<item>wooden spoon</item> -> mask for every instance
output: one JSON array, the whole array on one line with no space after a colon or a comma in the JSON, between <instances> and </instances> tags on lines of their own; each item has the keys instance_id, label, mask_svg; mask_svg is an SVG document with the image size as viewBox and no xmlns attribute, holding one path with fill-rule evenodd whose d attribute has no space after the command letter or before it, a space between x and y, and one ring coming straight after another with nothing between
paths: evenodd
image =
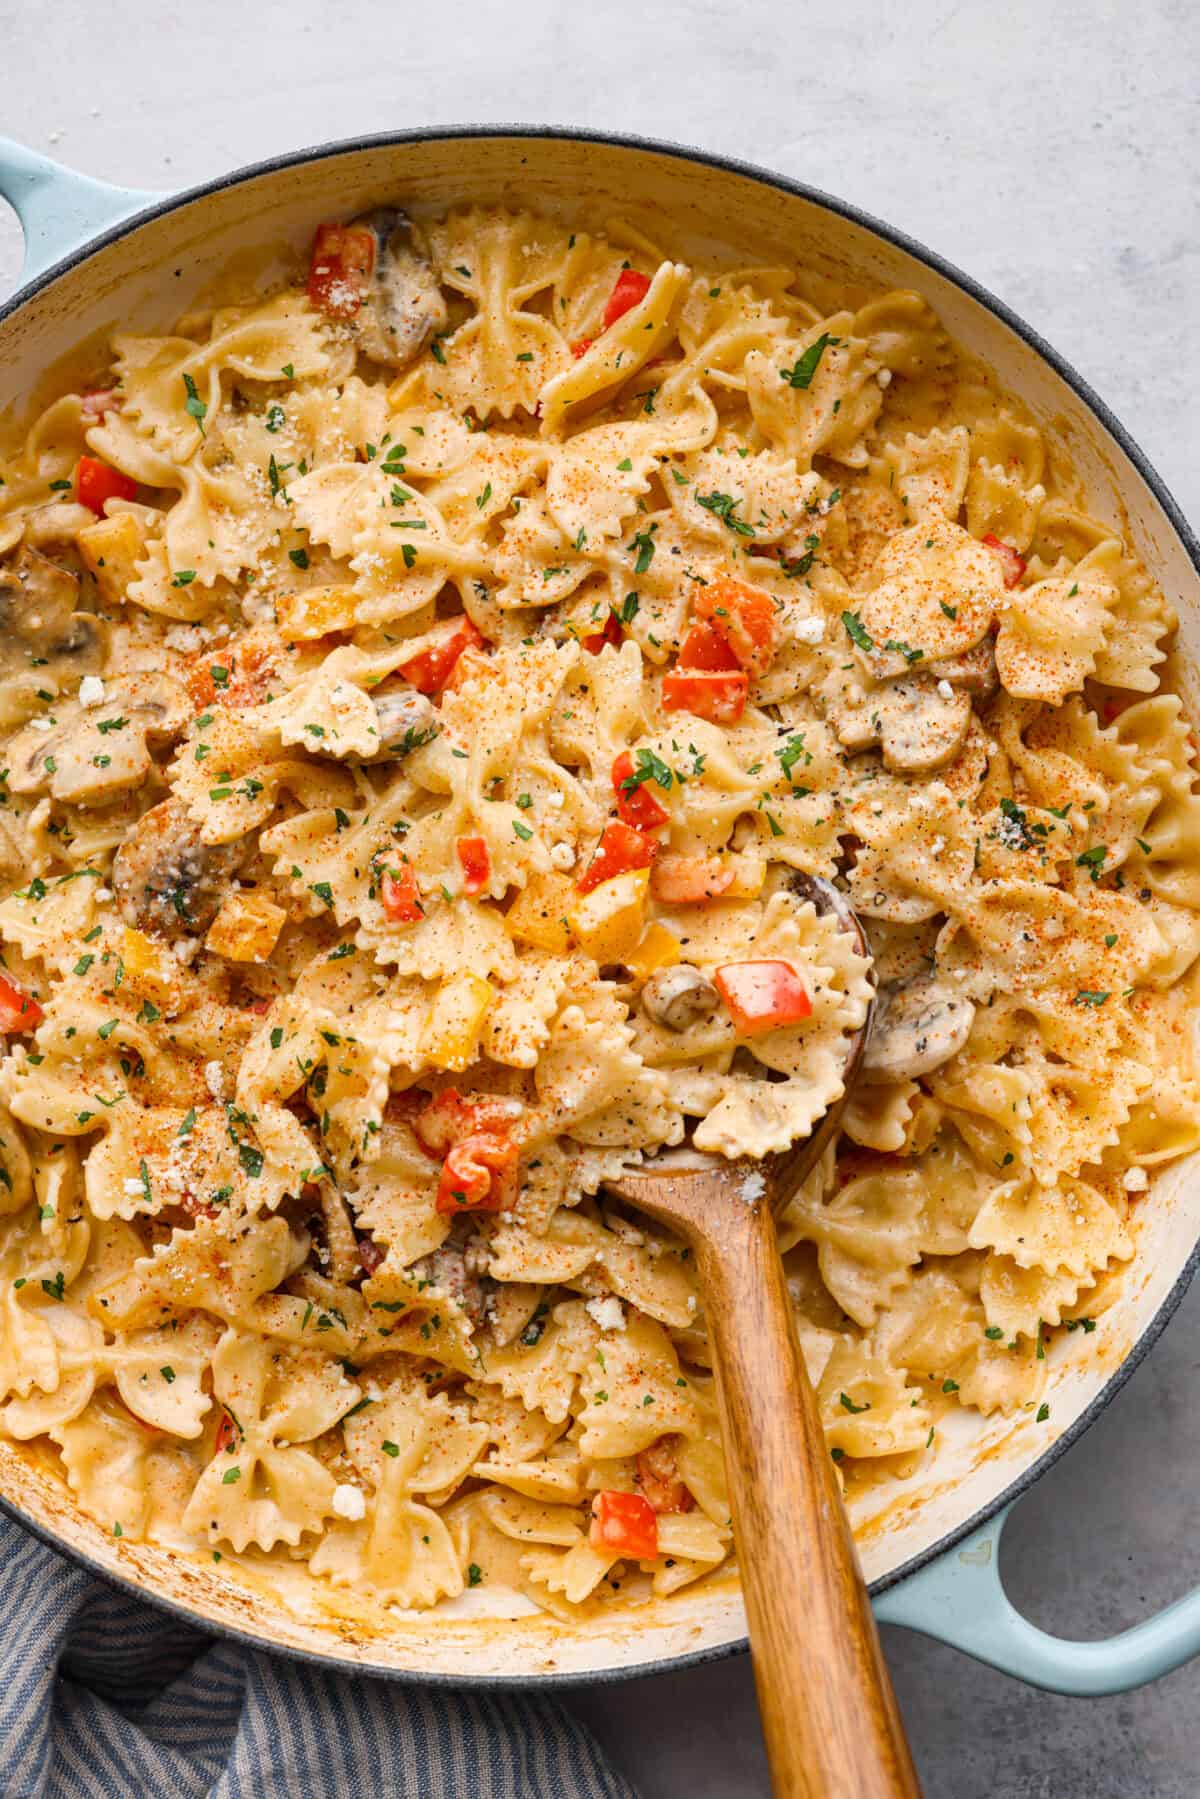
<instances>
[{"instance_id":1,"label":"wooden spoon","mask_svg":"<svg viewBox=\"0 0 1200 1799\"><path fill-rule=\"evenodd\" d=\"M795 1332L773 1219L815 1164L835 1131L863 1056L871 1022L871 1012L849 1046L842 1093L811 1137L764 1161L729 1161L687 1149L664 1152L638 1170L607 1183L608 1191L671 1227L694 1250L717 1379L720 1418L757 1691L774 1790L779 1799L874 1799L921 1795L819 1415ZM833 911L869 955L859 922L841 894L826 881L803 876L798 884L821 912Z\"/></svg>"}]
</instances>

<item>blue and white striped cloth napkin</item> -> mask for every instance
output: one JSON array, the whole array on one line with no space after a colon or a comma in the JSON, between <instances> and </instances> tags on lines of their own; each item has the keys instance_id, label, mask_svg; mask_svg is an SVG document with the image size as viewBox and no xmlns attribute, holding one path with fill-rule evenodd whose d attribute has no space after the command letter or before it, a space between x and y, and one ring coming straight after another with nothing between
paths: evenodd
<instances>
[{"instance_id":1,"label":"blue and white striped cloth napkin","mask_svg":"<svg viewBox=\"0 0 1200 1799\"><path fill-rule=\"evenodd\" d=\"M339 1799L637 1799L580 1724L552 1700L433 1689L337 1675L203 1634L93 1578L0 1517L0 1794L9 1799Z\"/></svg>"}]
</instances>

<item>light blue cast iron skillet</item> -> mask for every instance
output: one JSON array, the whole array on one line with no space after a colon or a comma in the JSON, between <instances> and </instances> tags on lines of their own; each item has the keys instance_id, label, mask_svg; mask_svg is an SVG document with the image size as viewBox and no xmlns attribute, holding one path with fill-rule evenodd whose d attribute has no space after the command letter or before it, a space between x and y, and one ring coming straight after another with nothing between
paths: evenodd
<instances>
[{"instance_id":1,"label":"light blue cast iron skillet","mask_svg":"<svg viewBox=\"0 0 1200 1799\"><path fill-rule=\"evenodd\" d=\"M1078 375L1001 302L918 243L818 191L742 163L647 140L546 128L449 128L353 140L268 161L177 196L120 189L81 176L0 138L0 192L18 211L27 244L22 288L0 309L0 406L22 406L48 368L100 329L166 329L233 250L266 244L302 246L319 219L346 217L386 199L423 212L471 200L585 208L594 220L618 215L673 242L759 244L783 259L924 292L956 339L980 355L1070 449L1097 515L1117 520L1123 501L1139 551L1181 613L1180 676L1193 718L1200 715L1200 552L1171 495L1122 427ZM998 1578L999 1541L1011 1505L1085 1429L1151 1348L1185 1292L1196 1266L1200 1170L1188 1161L1167 1168L1141 1206L1138 1256L1100 1333L1075 1333L1051 1352L1051 1424L983 1425L981 1442L947 1440L929 1476L907 1484L862 1542L877 1617L939 1638L1020 1679L1063 1694L1097 1695L1130 1689L1175 1667L1200 1651L1200 1591L1107 1642L1067 1642L1035 1628L1012 1608ZM446 1684L568 1684L640 1675L744 1649L744 1618L731 1582L687 1590L640 1615L575 1631L541 1615L504 1620L465 1610L336 1630L236 1584L236 1575L114 1539L75 1510L58 1482L0 1444L0 1505L65 1554L202 1625L329 1665Z\"/></svg>"}]
</instances>

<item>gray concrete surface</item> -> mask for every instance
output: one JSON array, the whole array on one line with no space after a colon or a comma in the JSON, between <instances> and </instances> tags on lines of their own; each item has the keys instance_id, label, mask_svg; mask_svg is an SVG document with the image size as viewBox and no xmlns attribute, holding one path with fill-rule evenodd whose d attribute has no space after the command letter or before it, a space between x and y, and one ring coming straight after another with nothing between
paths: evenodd
<instances>
[{"instance_id":1,"label":"gray concrete surface","mask_svg":"<svg viewBox=\"0 0 1200 1799\"><path fill-rule=\"evenodd\" d=\"M343 0L205 4L0 0L0 129L97 175L139 186L184 184L279 150L351 134L425 123L522 119L642 131L749 157L802 177L899 224L990 284L1072 359L1133 431L1192 517L1200 522L1200 338L1200 203L1195 177L1200 13L1190 0L1006 0L909 0L905 7L806 0L618 0L574 8L548 0L443 0L431 10ZM1200 1579L1195 1493L1200 1477L1200 1411L1191 1402L1200 1354L1200 1290L1196 1291L1155 1353L1085 1439L1021 1506L1010 1528L1005 1573L1014 1599L1045 1627L1092 1638L1132 1623ZM928 1799L1194 1799L1200 1792L1200 1669L1186 1669L1138 1695L1081 1703L1040 1695L908 1633L891 1632L888 1648ZM748 1667L742 1660L581 1696L575 1701L646 1799L750 1799L767 1791ZM20 262L16 230L0 216L0 292L10 288Z\"/></svg>"}]
</instances>

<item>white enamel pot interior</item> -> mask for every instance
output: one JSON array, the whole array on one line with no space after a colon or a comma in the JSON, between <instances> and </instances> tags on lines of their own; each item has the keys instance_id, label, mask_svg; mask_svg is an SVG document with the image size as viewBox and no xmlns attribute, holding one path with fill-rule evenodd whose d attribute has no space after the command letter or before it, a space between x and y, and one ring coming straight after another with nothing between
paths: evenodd
<instances>
[{"instance_id":1,"label":"white enamel pot interior","mask_svg":"<svg viewBox=\"0 0 1200 1799\"><path fill-rule=\"evenodd\" d=\"M463 203L529 205L596 225L617 217L682 255L733 249L741 259L813 266L837 280L918 289L961 345L990 364L1076 465L1093 512L1126 532L1182 617L1176 673L1194 717L1200 700L1200 595L1195 544L1160 481L1095 397L1020 321L928 252L832 201L756 170L653 144L547 131L468 130L406 135L323 149L239 174L162 206L59 265L0 314L0 406L21 413L51 385L94 360L95 344L112 329L166 329L238 253L306 245L315 224L390 201L419 216ZM328 1662L426 1680L532 1683L612 1677L718 1655L744 1645L746 1620L732 1576L575 1628L483 1587L432 1614L398 1614L313 1584L285 1564L234 1565L114 1538L74 1508L69 1493L49 1466L0 1444L0 1492L6 1509L66 1553L213 1628ZM877 1593L952 1546L1041 1472L1088 1423L1156 1338L1190 1278L1200 1205L1194 1158L1169 1166L1137 1209L1137 1255L1101 1333L1074 1333L1050 1350L1049 1422L953 1417L940 1429L941 1451L925 1473L882 1490L856 1521L866 1575Z\"/></svg>"}]
</instances>

